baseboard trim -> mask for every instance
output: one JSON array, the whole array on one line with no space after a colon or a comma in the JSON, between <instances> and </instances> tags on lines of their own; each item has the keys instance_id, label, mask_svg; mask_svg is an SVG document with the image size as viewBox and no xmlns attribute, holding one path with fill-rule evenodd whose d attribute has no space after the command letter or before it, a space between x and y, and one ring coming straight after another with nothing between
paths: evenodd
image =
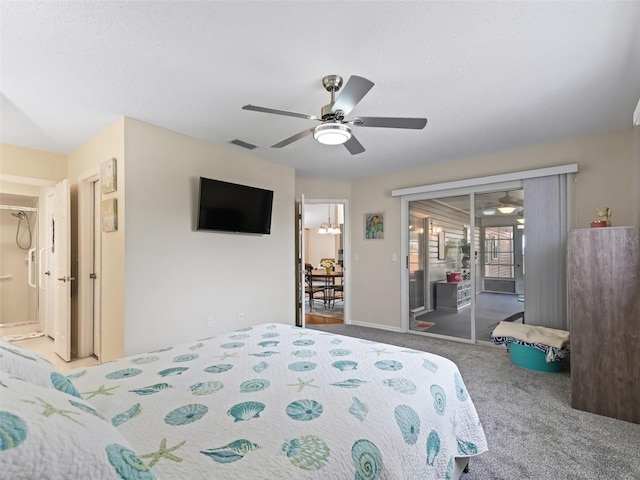
<instances>
[{"instance_id":1,"label":"baseboard trim","mask_svg":"<svg viewBox=\"0 0 640 480\"><path fill-rule=\"evenodd\" d=\"M365 327L378 329L382 330L389 331L396 333L402 333L400 327L395 327L384 325L369 323L365 322L352 321L348 322L345 322L345 324Z\"/></svg>"}]
</instances>

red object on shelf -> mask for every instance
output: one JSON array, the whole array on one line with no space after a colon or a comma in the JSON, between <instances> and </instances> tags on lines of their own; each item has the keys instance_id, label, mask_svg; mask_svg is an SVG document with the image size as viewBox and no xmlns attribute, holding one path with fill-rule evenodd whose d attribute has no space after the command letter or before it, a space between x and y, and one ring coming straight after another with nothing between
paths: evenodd
<instances>
[{"instance_id":1,"label":"red object on shelf","mask_svg":"<svg viewBox=\"0 0 640 480\"><path fill-rule=\"evenodd\" d=\"M461 281L462 277L462 276L461 272L447 272L446 274L447 278L447 282L451 282L456 283Z\"/></svg>"},{"instance_id":2,"label":"red object on shelf","mask_svg":"<svg viewBox=\"0 0 640 480\"><path fill-rule=\"evenodd\" d=\"M593 228L605 227L607 226L607 222L603 220L601 221L592 221L590 225L592 229Z\"/></svg>"}]
</instances>

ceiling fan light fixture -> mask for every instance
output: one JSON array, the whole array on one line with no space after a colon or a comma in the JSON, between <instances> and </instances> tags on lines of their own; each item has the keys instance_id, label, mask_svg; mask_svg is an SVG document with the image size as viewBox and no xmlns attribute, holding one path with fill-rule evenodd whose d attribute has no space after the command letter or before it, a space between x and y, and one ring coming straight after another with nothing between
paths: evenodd
<instances>
[{"instance_id":1,"label":"ceiling fan light fixture","mask_svg":"<svg viewBox=\"0 0 640 480\"><path fill-rule=\"evenodd\" d=\"M339 145L344 143L351 139L352 135L350 128L346 125L338 123L326 123L316 127L313 131L313 137L319 142L326 145Z\"/></svg>"},{"instance_id":2,"label":"ceiling fan light fixture","mask_svg":"<svg viewBox=\"0 0 640 480\"><path fill-rule=\"evenodd\" d=\"M503 214L509 214L513 213L516 209L516 207L512 206L502 206L497 209Z\"/></svg>"}]
</instances>

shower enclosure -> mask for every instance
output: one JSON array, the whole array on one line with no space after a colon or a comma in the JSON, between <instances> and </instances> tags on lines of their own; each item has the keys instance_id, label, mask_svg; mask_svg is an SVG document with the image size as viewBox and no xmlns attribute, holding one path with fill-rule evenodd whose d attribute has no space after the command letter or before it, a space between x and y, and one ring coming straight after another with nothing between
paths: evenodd
<instances>
[{"instance_id":1,"label":"shower enclosure","mask_svg":"<svg viewBox=\"0 0 640 480\"><path fill-rule=\"evenodd\" d=\"M38 198L17 196L8 204L0 204L0 326L12 326L33 323L39 323L38 312L38 280L40 276L38 271L40 251L38 247L38 213L37 208Z\"/></svg>"}]
</instances>

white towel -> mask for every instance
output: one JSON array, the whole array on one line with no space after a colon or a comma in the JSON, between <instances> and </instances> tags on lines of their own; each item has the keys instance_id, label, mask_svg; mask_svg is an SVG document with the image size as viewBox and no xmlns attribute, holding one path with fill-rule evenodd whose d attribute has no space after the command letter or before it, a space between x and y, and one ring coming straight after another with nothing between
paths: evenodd
<instances>
[{"instance_id":1,"label":"white towel","mask_svg":"<svg viewBox=\"0 0 640 480\"><path fill-rule=\"evenodd\" d=\"M547 327L518 324L511 322L501 321L492 333L492 337L510 337L530 343L546 345L557 348L562 348L565 344L569 342L569 332L567 331L549 328Z\"/></svg>"}]
</instances>

